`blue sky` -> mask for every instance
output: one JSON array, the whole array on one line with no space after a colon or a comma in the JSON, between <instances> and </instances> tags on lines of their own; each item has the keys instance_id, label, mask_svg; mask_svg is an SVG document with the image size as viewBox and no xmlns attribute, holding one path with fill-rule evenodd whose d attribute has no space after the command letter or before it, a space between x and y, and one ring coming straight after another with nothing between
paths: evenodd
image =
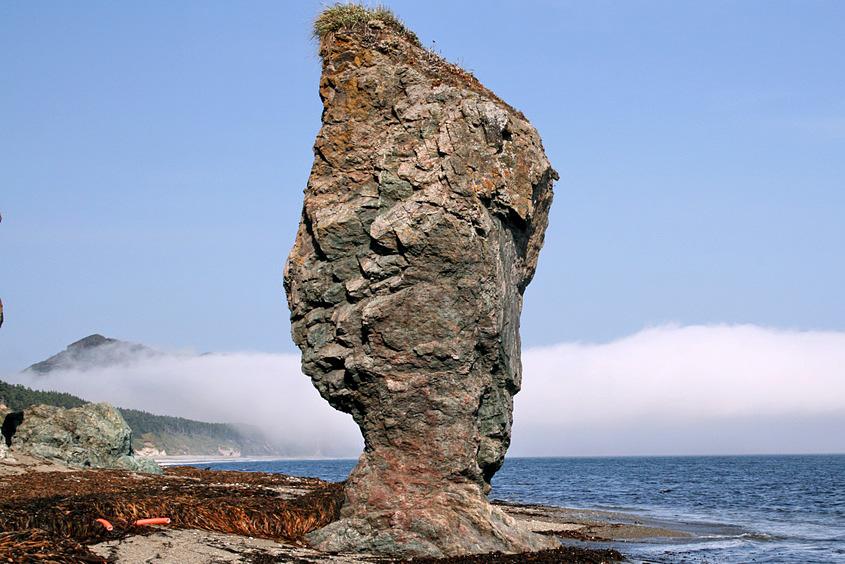
<instances>
[{"instance_id":1,"label":"blue sky","mask_svg":"<svg viewBox=\"0 0 845 564\"><path fill-rule=\"evenodd\" d=\"M396 2L390 5L423 40L471 70L504 99L525 112L542 135L548 156L561 175L539 273L526 295L522 337L527 347L571 340L606 341L658 323L751 323L799 329L845 329L845 85L840 58L845 49L845 6L838 2ZM94 331L130 340L210 350L250 349L292 352L280 279L282 264L294 238L320 114L317 86L320 64L308 30L319 2L84 2L72 3L6 2L0 8L1 59L0 120L2 297L6 307L2 366L27 365Z\"/></svg>"},{"instance_id":2,"label":"blue sky","mask_svg":"<svg viewBox=\"0 0 845 564\"><path fill-rule=\"evenodd\" d=\"M560 177L538 274L526 293L522 324L524 347L550 347L563 343L610 343L654 326L756 326L789 332L845 332L845 75L845 3L834 1L625 1L450 1L386 2L426 44L469 69L487 86L532 120ZM294 353L281 279L283 264L294 239L320 121L319 62L309 28L320 1L160 1L0 2L0 292L7 319L0 333L0 370L18 370L91 333L178 349Z\"/></svg>"}]
</instances>

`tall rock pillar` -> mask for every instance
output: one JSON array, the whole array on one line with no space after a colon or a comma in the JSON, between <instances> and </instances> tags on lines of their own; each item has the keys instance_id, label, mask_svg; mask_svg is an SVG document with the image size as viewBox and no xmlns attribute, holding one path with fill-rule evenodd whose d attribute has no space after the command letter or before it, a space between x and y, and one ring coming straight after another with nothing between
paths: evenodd
<instances>
[{"instance_id":1,"label":"tall rock pillar","mask_svg":"<svg viewBox=\"0 0 845 564\"><path fill-rule=\"evenodd\" d=\"M558 177L545 156L539 135L524 117L476 81L471 75L419 46L415 36L384 11L368 11L363 19L322 32L320 46L323 68L319 91L324 107L298 235L286 265L285 280L295 343L301 348L303 370L330 405L352 415L364 435L365 450L347 482L341 519L309 535L310 544L327 551L355 550L402 555L449 555L495 551L516 552L550 547L552 540L524 531L486 499L491 478L501 465L511 437L513 396L521 387L519 323L523 292L534 273L552 199L552 181Z\"/></svg>"}]
</instances>

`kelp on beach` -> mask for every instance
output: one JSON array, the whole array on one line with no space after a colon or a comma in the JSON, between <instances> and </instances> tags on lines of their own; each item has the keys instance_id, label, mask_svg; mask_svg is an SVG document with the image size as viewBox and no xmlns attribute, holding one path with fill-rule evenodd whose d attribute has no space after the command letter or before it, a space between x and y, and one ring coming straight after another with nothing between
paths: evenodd
<instances>
[{"instance_id":1,"label":"kelp on beach","mask_svg":"<svg viewBox=\"0 0 845 564\"><path fill-rule=\"evenodd\" d=\"M150 529L132 525L138 519L153 517L170 517L172 527L198 529L271 539L295 545L300 544L303 535L336 519L342 502L342 484L327 483L320 480L258 473L216 472L187 467L172 467L159 476L116 470L85 470L69 472L30 473L2 478L0 485L0 557L26 561L17 557L29 542L35 552L56 562L82 561L77 543L88 544L143 532ZM115 525L111 532L97 521L100 517ZM92 562L103 561L89 552ZM292 495L287 495L288 488L298 490ZM61 560L72 549L69 560Z\"/></svg>"},{"instance_id":2,"label":"kelp on beach","mask_svg":"<svg viewBox=\"0 0 845 564\"><path fill-rule=\"evenodd\" d=\"M110 561L89 550L86 545L154 532L156 528L133 526L136 519L166 517L171 519L169 527L210 531L270 539L289 545L304 546L303 535L338 518L343 498L343 483L331 483L316 479L263 473L203 470L191 467L169 467L162 476L115 470L88 469L65 472L36 472L0 477L0 562L103 563ZM622 560L616 551L562 547L558 549L516 555L499 553L438 559L422 558L407 560L372 558L373 562L385 564L441 562L445 564L506 563L518 562L592 564ZM283 562L268 554L264 559L257 553L248 556L252 562ZM105 519L115 527L109 532L97 519Z\"/></svg>"},{"instance_id":3,"label":"kelp on beach","mask_svg":"<svg viewBox=\"0 0 845 564\"><path fill-rule=\"evenodd\" d=\"M29 562L44 562L60 564L89 563L100 563L107 562L107 560L93 553L84 545L69 539L57 537L39 529L29 529L31 530L4 532L0 533L0 557L3 561L20 563Z\"/></svg>"}]
</instances>

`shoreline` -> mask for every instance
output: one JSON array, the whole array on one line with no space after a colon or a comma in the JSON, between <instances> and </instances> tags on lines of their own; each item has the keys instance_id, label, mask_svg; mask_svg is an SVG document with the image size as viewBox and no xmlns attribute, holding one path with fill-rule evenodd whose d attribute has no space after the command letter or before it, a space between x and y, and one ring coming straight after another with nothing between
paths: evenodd
<instances>
[{"instance_id":1,"label":"shoreline","mask_svg":"<svg viewBox=\"0 0 845 564\"><path fill-rule=\"evenodd\" d=\"M658 537L669 538L690 538L691 533L674 529L675 524L633 513L587 508L578 508L506 501L497 499L490 499L491 503L503 509L510 515L527 524L538 533L547 534L551 531L559 531L565 533L580 531L579 535L565 534L568 538L589 537L604 542ZM346 459L301 457L255 456L236 457L216 456L184 455L153 458L157 463L164 467L200 464L209 464L243 462L300 461L323 460L355 460L354 458ZM215 472L228 472L232 470L215 470Z\"/></svg>"},{"instance_id":2,"label":"shoreline","mask_svg":"<svg viewBox=\"0 0 845 564\"><path fill-rule=\"evenodd\" d=\"M333 554L321 552L306 546L247 536L195 529L177 529L159 526L153 534L129 536L119 540L109 540L89 546L94 553L127 564L144 564L152 562L178 562L186 564L202 564L209 561L258 563L291 561L303 564L333 563L338 564L398 564L402 563L439 564L462 564L544 562L593 564L625 561L623 554L604 548L610 543L652 538L677 538L692 537L690 533L639 523L641 516L609 511L576 509L530 504L514 504L497 501L493 503L516 519L521 526L539 534L554 536L562 543L559 549L521 554L483 554L435 559L421 557L411 560L368 554Z\"/></svg>"},{"instance_id":3,"label":"shoreline","mask_svg":"<svg viewBox=\"0 0 845 564\"><path fill-rule=\"evenodd\" d=\"M542 534L552 534L556 536L591 542L607 542L646 539L651 538L690 538L694 536L689 532L676 529L674 524L647 518L638 514L592 509L581 509L535 504L514 503L492 500L491 502L519 521L523 522L533 531Z\"/></svg>"},{"instance_id":4,"label":"shoreline","mask_svg":"<svg viewBox=\"0 0 845 564\"><path fill-rule=\"evenodd\" d=\"M302 534L336 520L342 498L340 483L272 474L166 466L164 475L140 474L119 470L61 468L40 461L19 459L0 474L0 498L5 528L0 533L0 557L25 562L28 548L63 558L75 549L77 557L87 552L95 561L135 564L174 562L189 564L240 562L259 564L283 561L350 564L411 562L397 558L364 554L330 554L313 550L304 543ZM520 555L493 554L433 559L416 559L412 562L449 564L543 562L595 564L622 560L623 556L607 546L611 542L657 537L685 537L691 534L648 524L637 515L611 512L492 501L529 531L559 538L561 548ZM146 527L131 526L137 515L172 518L170 525ZM209 461L220 457L167 457L172 466L191 460ZM95 519L105 518L115 525L115 531L106 531ZM279 515L279 520L267 521L266 515Z\"/></svg>"}]
</instances>

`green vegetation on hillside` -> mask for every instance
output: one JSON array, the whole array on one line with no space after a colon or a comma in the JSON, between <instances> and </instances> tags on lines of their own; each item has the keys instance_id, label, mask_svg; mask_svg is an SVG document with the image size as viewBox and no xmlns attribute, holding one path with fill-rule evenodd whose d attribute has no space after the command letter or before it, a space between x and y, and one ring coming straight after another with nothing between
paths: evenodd
<instances>
[{"instance_id":1,"label":"green vegetation on hillside","mask_svg":"<svg viewBox=\"0 0 845 564\"><path fill-rule=\"evenodd\" d=\"M231 424L202 422L178 417L158 415L139 410L120 408L121 413L133 432L133 446L139 450L145 441L153 443L159 450L163 450L170 454L217 454L218 448L238 450L245 454L278 454L278 449L267 443L258 429L242 425L235 426Z\"/></svg>"},{"instance_id":2,"label":"green vegetation on hillside","mask_svg":"<svg viewBox=\"0 0 845 564\"><path fill-rule=\"evenodd\" d=\"M52 391L37 391L18 384L9 384L0 380L0 404L5 404L11 411L21 411L30 406L43 404L61 407L69 409L81 406L89 402L67 393Z\"/></svg>"},{"instance_id":3,"label":"green vegetation on hillside","mask_svg":"<svg viewBox=\"0 0 845 564\"><path fill-rule=\"evenodd\" d=\"M177 433L189 435L202 435L216 438L227 439L236 438L232 435L237 433L230 425L221 423L207 423L178 417L157 415L144 411L120 408L121 413L133 432L139 435L150 433Z\"/></svg>"}]
</instances>

